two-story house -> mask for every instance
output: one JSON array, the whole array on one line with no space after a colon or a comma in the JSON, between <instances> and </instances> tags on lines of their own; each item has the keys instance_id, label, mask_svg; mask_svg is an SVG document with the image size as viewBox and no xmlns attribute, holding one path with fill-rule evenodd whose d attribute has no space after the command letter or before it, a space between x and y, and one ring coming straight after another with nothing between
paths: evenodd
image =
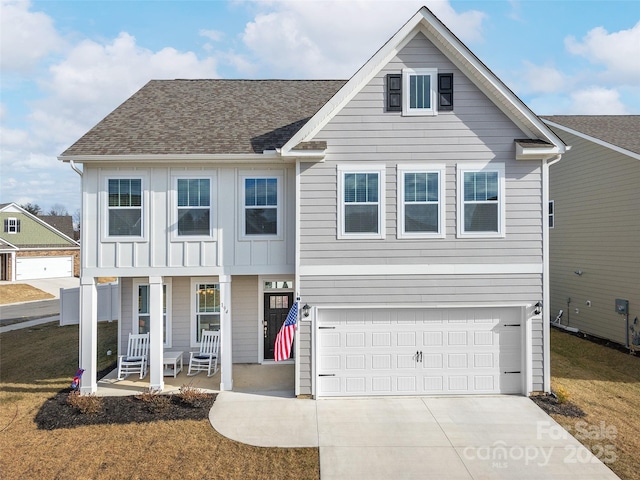
<instances>
[{"instance_id":1,"label":"two-story house","mask_svg":"<svg viewBox=\"0 0 640 480\"><path fill-rule=\"evenodd\" d=\"M565 144L454 35L426 8L421 8L349 81L207 80L151 81L58 157L63 161L82 165L81 367L85 369L81 392L96 392L96 276L118 276L121 285L120 348L124 348L128 332L150 331L150 387L163 389L162 348L192 350L198 346L202 329L221 330L221 390L233 389L233 364L272 362L274 338L296 296L303 307L294 344L296 394L317 396L516 393L549 390L549 327L543 307L548 303L548 168L565 150Z\"/></svg>"}]
</instances>

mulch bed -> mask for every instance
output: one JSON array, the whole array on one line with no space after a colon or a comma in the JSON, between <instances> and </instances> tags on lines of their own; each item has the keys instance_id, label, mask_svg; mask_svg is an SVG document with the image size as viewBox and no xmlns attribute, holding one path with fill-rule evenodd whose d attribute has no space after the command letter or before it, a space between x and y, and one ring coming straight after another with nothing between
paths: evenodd
<instances>
[{"instance_id":1,"label":"mulch bed","mask_svg":"<svg viewBox=\"0 0 640 480\"><path fill-rule=\"evenodd\" d=\"M586 416L585 412L579 407L568 401L560 403L556 397L552 395L534 395L529 398L548 414L554 414L561 415L566 417L579 418Z\"/></svg>"},{"instance_id":2,"label":"mulch bed","mask_svg":"<svg viewBox=\"0 0 640 480\"><path fill-rule=\"evenodd\" d=\"M148 396L104 397L99 397L100 411L96 413L82 413L67 402L71 389L65 389L46 401L36 415L35 421L39 429L50 430L90 425L140 423L171 420L197 420L208 419L209 412L218 394L202 394L197 401L186 403L177 395L167 395L165 399L160 402L150 400Z\"/></svg>"}]
</instances>

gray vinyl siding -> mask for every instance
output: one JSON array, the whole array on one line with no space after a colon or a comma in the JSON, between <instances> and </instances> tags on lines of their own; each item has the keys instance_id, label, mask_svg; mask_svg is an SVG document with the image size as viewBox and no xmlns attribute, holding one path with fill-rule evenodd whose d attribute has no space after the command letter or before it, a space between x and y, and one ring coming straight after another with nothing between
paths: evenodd
<instances>
[{"instance_id":1,"label":"gray vinyl siding","mask_svg":"<svg viewBox=\"0 0 640 480\"><path fill-rule=\"evenodd\" d=\"M233 358L233 363L255 363L259 362L258 355L258 285L259 287L257 276L233 276L232 281L232 324Z\"/></svg>"},{"instance_id":2,"label":"gray vinyl siding","mask_svg":"<svg viewBox=\"0 0 640 480\"><path fill-rule=\"evenodd\" d=\"M414 263L542 263L542 207L540 162L515 161L514 139L524 137L523 133L443 55L422 34L418 34L377 76L316 135L315 140L327 140L328 152L324 163L301 163L300 256L302 265L321 265L327 263L345 265L386 262L395 264ZM506 239L456 239L456 219L457 211L456 164L475 161L488 161L504 163L506 184ZM446 239L421 240L397 239L397 164L422 164L437 163L446 165L446 211L444 221ZM385 240L338 240L336 215L339 205L337 186L337 165L355 162L384 164L386 168L385 189ZM441 72L454 72L454 112L442 112L432 117L404 117L398 112L385 112L384 82L387 73L398 73L405 67L435 67Z\"/></svg>"},{"instance_id":3,"label":"gray vinyl siding","mask_svg":"<svg viewBox=\"0 0 640 480\"><path fill-rule=\"evenodd\" d=\"M543 281L541 273L504 274L482 273L482 265L527 264L542 271L543 255L542 221L546 221L546 205L542 205L541 161L516 161L514 139L526 138L525 134L452 63L419 32L313 139L327 141L327 156L322 163L302 162L300 180L300 263L302 267L333 265L344 267L353 266L354 275L300 275L300 291L303 301L313 305L369 305L381 307L398 304L447 305L534 304L542 299ZM502 164L505 171L505 238L457 238L457 164L474 162ZM398 164L445 165L445 211L443 221L445 238L429 239L398 239L397 168ZM384 227L385 238L381 240L338 239L338 165L353 165L358 163L384 165L383 193L385 198ZM436 67L439 73L454 72L454 110L433 116L402 116L401 112L385 112L385 83L387 73L400 73L402 69ZM479 274L437 275L356 275L359 265L477 265ZM543 390L543 354L542 323L538 316L532 320L533 332L533 390Z\"/></svg>"},{"instance_id":4,"label":"gray vinyl siding","mask_svg":"<svg viewBox=\"0 0 640 480\"><path fill-rule=\"evenodd\" d=\"M231 285L232 307L232 357L234 363L258 363L258 282L256 276L233 276ZM194 294L191 290L191 277L166 277L166 281L171 281L171 346L165 350L184 351L186 363L188 360L188 352L198 350L190 346L190 336L192 325L192 302ZM120 352L126 352L128 337L132 332L134 299L137 292L133 290L133 278L120 278L121 290Z\"/></svg>"},{"instance_id":5,"label":"gray vinyl siding","mask_svg":"<svg viewBox=\"0 0 640 480\"><path fill-rule=\"evenodd\" d=\"M296 348L298 352L296 356L296 361L299 365L299 377L297 380L300 395L312 395L312 377L313 373L312 364L312 330L313 326L310 321L302 320L299 325L298 334L296 338L297 344Z\"/></svg>"},{"instance_id":6,"label":"gray vinyl siding","mask_svg":"<svg viewBox=\"0 0 640 480\"><path fill-rule=\"evenodd\" d=\"M120 355L127 355L128 337L132 332L132 326L133 322L132 318L133 298L133 282L131 278L119 278L120 288L120 294L121 310L119 322L119 336L120 334L118 353Z\"/></svg>"},{"instance_id":7,"label":"gray vinyl siding","mask_svg":"<svg viewBox=\"0 0 640 480\"><path fill-rule=\"evenodd\" d=\"M631 321L640 314L640 199L638 192L640 181L640 161L561 130L557 132L572 149L550 169L550 200L554 200L555 214L555 227L550 230L551 316L555 317L560 309L564 310L563 323L577 328L586 333L626 344L626 331L624 317L614 312L615 298L628 299ZM584 271L582 276L574 274L578 270Z\"/></svg>"}]
</instances>

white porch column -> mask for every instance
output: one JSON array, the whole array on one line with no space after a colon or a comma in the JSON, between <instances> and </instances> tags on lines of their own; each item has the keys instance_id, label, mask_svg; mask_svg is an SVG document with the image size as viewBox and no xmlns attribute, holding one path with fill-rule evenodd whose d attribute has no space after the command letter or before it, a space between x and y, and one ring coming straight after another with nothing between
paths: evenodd
<instances>
[{"instance_id":1,"label":"white porch column","mask_svg":"<svg viewBox=\"0 0 640 480\"><path fill-rule=\"evenodd\" d=\"M164 388L163 363L163 277L149 277L149 304L150 326L149 364L150 386L152 390L162 391Z\"/></svg>"},{"instance_id":2,"label":"white porch column","mask_svg":"<svg viewBox=\"0 0 640 480\"><path fill-rule=\"evenodd\" d=\"M81 394L89 394L97 392L97 289L94 277L82 277L80 280L80 308L79 331L79 368L84 369L84 373L81 379L80 388Z\"/></svg>"},{"instance_id":3,"label":"white porch column","mask_svg":"<svg viewBox=\"0 0 640 480\"><path fill-rule=\"evenodd\" d=\"M219 277L220 291L220 330L221 334L220 345L220 354L221 376L220 391L232 390L233 386L232 367L232 324L231 320L232 316L231 307L231 275L222 275Z\"/></svg>"}]
</instances>

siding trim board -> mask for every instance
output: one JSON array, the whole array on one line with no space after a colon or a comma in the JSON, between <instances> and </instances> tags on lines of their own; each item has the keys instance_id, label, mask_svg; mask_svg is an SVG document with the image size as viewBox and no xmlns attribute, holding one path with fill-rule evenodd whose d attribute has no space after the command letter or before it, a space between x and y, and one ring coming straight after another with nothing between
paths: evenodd
<instances>
[{"instance_id":1,"label":"siding trim board","mask_svg":"<svg viewBox=\"0 0 640 480\"><path fill-rule=\"evenodd\" d=\"M543 274L543 267L542 263L517 264L422 264L400 265L301 265L299 269L300 276L353 276L356 268L358 275L479 275L486 274L490 275L505 274Z\"/></svg>"}]
</instances>

